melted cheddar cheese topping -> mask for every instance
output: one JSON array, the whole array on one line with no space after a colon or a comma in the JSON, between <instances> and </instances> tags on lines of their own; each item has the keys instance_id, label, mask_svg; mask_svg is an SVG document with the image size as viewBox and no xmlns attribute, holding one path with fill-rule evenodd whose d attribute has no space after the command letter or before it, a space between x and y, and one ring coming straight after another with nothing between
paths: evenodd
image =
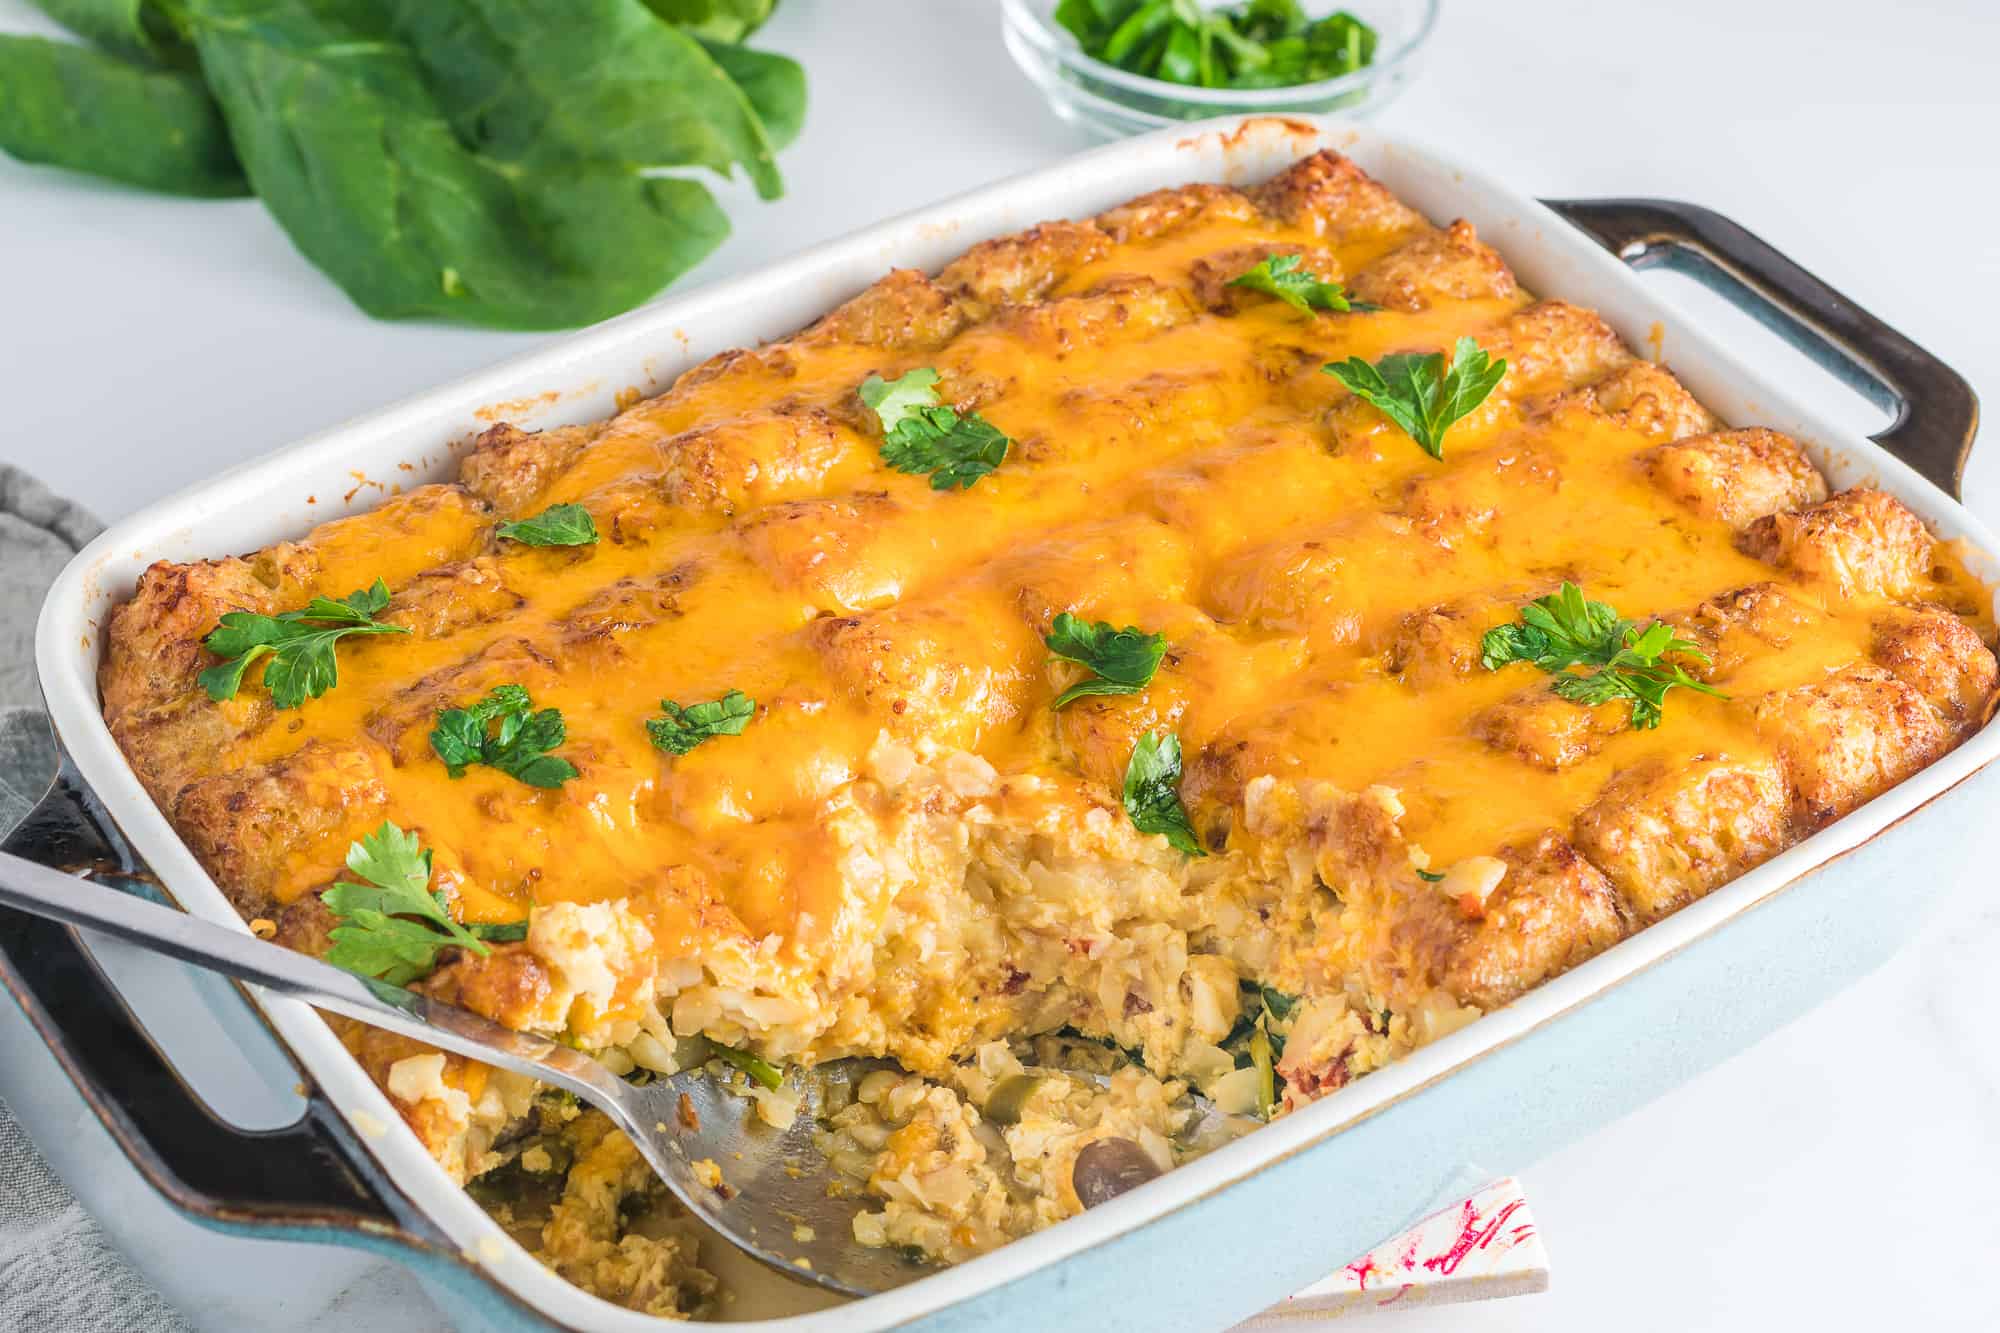
<instances>
[{"instance_id":1,"label":"melted cheddar cheese topping","mask_svg":"<svg viewBox=\"0 0 2000 1333\"><path fill-rule=\"evenodd\" d=\"M1331 154L1252 191L1196 186L980 246L935 277L897 273L797 338L717 359L606 422L533 434L500 426L473 443L459 483L416 490L229 566L178 575L192 612L168 651L160 599L143 586L106 665L107 711L159 800L242 900L295 905L331 881L350 842L386 818L419 833L458 916L506 922L559 903L642 900L656 957L708 961L727 945L781 993L814 992L831 1012L890 973L862 960L913 912L879 884L920 885L932 871L904 846L855 833L898 814L877 771L880 746L982 760L1008 789L979 818L1123 822L1118 785L1137 736L1172 731L1185 747L1184 802L1219 874L1248 873L1303 842L1332 891L1323 823L1261 825L1245 805L1268 782L1391 791L1411 863L1441 871L1549 836L1586 843L1577 823L1625 776L1722 763L1777 775L1760 795L1785 842L1932 758L1979 719L1989 687L1967 648L1947 684L1898 667L1882 645L1908 618L1940 613L1967 630L1990 668L1990 597L1888 497L1834 496L1790 440L1717 422L1662 368L1635 358L1592 312L1529 296L1464 224L1441 231ZM1628 728L1623 703L1592 709L1555 699L1536 670L1478 666L1478 636L1567 579L1636 621L1663 616L1710 649L1716 697L1676 690L1656 730ZM210 658L187 647L225 609L283 610L380 579L396 593L386 618L415 632L342 642L337 687L294 711L274 712L254 670L235 700L212 704L190 682ZM1006 462L967 491L942 491L886 467L859 384L933 366L944 401L979 413L1014 441ZM1498 390L1447 434L1440 462L1321 368L1330 361L1447 349L1463 334L1509 365ZM506 682L563 713L575 780L540 791L484 766L453 780L427 744L438 714ZM1147 689L1050 709L1078 669L1052 660L1041 638L1060 611L1166 635L1168 656ZM1270 253L1293 253L1379 310L1309 314L1226 282ZM757 700L749 726L676 758L648 742L660 700L709 701L734 688ZM602 539L582 548L534 548L497 539L495 526L567 502L590 509ZM978 987L943 986L916 1007L941 1034L982 1002ZM1644 919L1644 895L1590 846L1584 855L1621 886L1620 919ZM1671 846L1682 870L1736 834L1707 828ZM1895 692L1809 712L1830 680ZM1920 706L1932 717L1875 726L1868 709ZM850 1023L842 1046L882 1044ZM1826 714L1812 754L1793 750Z\"/></svg>"}]
</instances>

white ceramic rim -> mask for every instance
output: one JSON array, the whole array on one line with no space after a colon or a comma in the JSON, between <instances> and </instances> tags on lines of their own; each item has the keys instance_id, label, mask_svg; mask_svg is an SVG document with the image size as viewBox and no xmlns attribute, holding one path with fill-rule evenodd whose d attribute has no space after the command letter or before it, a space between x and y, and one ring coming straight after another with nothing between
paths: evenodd
<instances>
[{"instance_id":1,"label":"white ceramic rim","mask_svg":"<svg viewBox=\"0 0 2000 1333\"><path fill-rule=\"evenodd\" d=\"M1899 496L1989 581L2000 584L1999 542L1963 508L1872 442L1737 364L1618 261L1540 204L1391 132L1324 117L1231 117L1133 138L932 206L807 251L760 273L682 294L286 447L163 500L113 526L73 559L55 582L36 627L38 674L55 726L85 779L187 911L237 930L246 927L141 787L101 720L95 677L100 620L148 562L243 551L337 515L302 499L344 475L358 480L343 502L352 511L374 503L368 469L417 481L448 474L455 456L446 443L499 416L536 426L607 415L621 383L665 384L682 367L739 342L690 330L756 319L779 337L899 263L933 269L973 242L1052 216L1085 215L1147 190L1199 180L1251 182L1323 146L1343 151L1432 218L1469 217L1530 287L1595 306L1633 347L1664 347L1678 375L1726 421L1766 424L1799 437L1838 486L1869 480ZM1645 969L1878 834L2000 755L2000 726L1990 726L1942 760L1749 874L1492 1014L1311 1106L1104 1206L905 1288L820 1312L756 1323L758 1329L859 1333L917 1320L1133 1230L1370 1116ZM453 1185L317 1014L301 1002L256 994L273 1026L411 1201L503 1285L556 1322L606 1333L658 1333L659 1322L581 1293L541 1266Z\"/></svg>"}]
</instances>

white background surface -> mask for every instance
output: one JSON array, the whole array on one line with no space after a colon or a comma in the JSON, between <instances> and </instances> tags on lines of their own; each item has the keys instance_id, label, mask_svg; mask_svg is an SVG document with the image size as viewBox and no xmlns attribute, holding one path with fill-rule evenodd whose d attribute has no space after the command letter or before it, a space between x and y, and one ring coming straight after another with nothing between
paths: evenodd
<instances>
[{"instance_id":1,"label":"white background surface","mask_svg":"<svg viewBox=\"0 0 2000 1333\"><path fill-rule=\"evenodd\" d=\"M2000 948L2000 905L1991 897L2000 836L1986 824L1932 834L1981 840L1979 881L1954 886L1931 929L1885 970L1723 1067L1543 1162L1490 1164L1521 1171L1555 1263L1552 1293L1477 1307L1382 1316L1384 1329L1622 1330L2000 1328L2000 1248L1990 1215L2000 1184L2000 1058L1985 979ZM1957 367L2000 404L2000 232L1991 222L2000 194L1990 135L2000 120L2000 12L1984 0L1883 5L1825 0L1680 0L1670 8L1572 0L1450 1L1426 73L1386 121L1545 196L1647 194L1694 199L1733 216ZM288 440L533 345L536 337L367 321L298 257L254 202L196 203L154 198L0 160L0 454L110 519ZM1008 63L987 0L787 0L759 42L805 61L813 96L804 137L782 157L790 192L772 206L729 192L737 232L692 281L721 279L881 217L1050 160L1080 145ZM219 1240L172 1221L81 1115L10 1012L0 1013L0 1094L45 1136L53 1158L125 1243L174 1275L170 1294L209 1328L418 1330L442 1326L403 1279L351 1254ZM2000 436L1991 432L1966 481L1967 500L1990 521L2000 518ZM0 28L36 26L18 0L0 0ZM1769 342L1743 335L1744 355L1774 356Z\"/></svg>"}]
</instances>

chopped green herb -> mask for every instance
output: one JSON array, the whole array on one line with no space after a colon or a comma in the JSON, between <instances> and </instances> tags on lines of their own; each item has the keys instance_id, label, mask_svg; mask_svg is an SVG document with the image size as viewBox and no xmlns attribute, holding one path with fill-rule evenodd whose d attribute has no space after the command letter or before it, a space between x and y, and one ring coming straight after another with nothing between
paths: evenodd
<instances>
[{"instance_id":1,"label":"chopped green herb","mask_svg":"<svg viewBox=\"0 0 2000 1333\"><path fill-rule=\"evenodd\" d=\"M783 1075L781 1070L750 1052L711 1041L710 1046L716 1056L744 1073L768 1090L776 1090L782 1086Z\"/></svg>"},{"instance_id":2,"label":"chopped green herb","mask_svg":"<svg viewBox=\"0 0 2000 1333\"><path fill-rule=\"evenodd\" d=\"M1301 311L1371 311L1379 308L1366 303L1351 301L1341 283L1324 281L1302 267L1302 258L1294 253L1268 256L1250 269L1231 280L1227 285L1260 292L1277 298Z\"/></svg>"},{"instance_id":3,"label":"chopped green herb","mask_svg":"<svg viewBox=\"0 0 2000 1333\"><path fill-rule=\"evenodd\" d=\"M221 701L234 698L250 665L269 654L262 679L277 709L299 708L307 698L318 698L339 682L334 644L347 635L409 634L409 628L381 623L373 619L391 600L387 586L379 579L371 586L339 599L315 597L304 608L271 616L245 612L227 612L203 641L204 648L227 660L200 673L198 678L212 700Z\"/></svg>"},{"instance_id":4,"label":"chopped green herb","mask_svg":"<svg viewBox=\"0 0 2000 1333\"><path fill-rule=\"evenodd\" d=\"M704 742L716 736L741 734L755 713L756 702L738 690L731 690L719 700L683 706L671 700L660 700L664 717L649 720L646 725L652 743L658 748L678 756L685 755Z\"/></svg>"},{"instance_id":5,"label":"chopped green herb","mask_svg":"<svg viewBox=\"0 0 2000 1333\"><path fill-rule=\"evenodd\" d=\"M1443 458L1443 438L1450 426L1477 408L1504 378L1508 364L1505 360L1493 361L1470 337L1460 337L1455 344L1451 366L1447 371L1442 354L1395 354L1372 364L1357 358L1323 366L1323 370L1339 378L1350 390L1379 409L1434 458Z\"/></svg>"},{"instance_id":6,"label":"chopped green herb","mask_svg":"<svg viewBox=\"0 0 2000 1333\"><path fill-rule=\"evenodd\" d=\"M1149 684L1165 654L1166 640L1163 635L1149 634L1131 625L1119 630L1106 622L1083 622L1067 612L1056 615L1045 643L1055 656L1084 665L1094 675L1071 686L1056 697L1052 707L1058 710L1085 696L1132 694Z\"/></svg>"},{"instance_id":7,"label":"chopped green herb","mask_svg":"<svg viewBox=\"0 0 2000 1333\"><path fill-rule=\"evenodd\" d=\"M1195 835L1177 790L1182 771L1182 756L1179 738L1171 733L1149 734L1139 736L1124 776L1123 801L1133 826L1143 833L1164 835L1176 849L1193 858L1207 854Z\"/></svg>"},{"instance_id":8,"label":"chopped green herb","mask_svg":"<svg viewBox=\"0 0 2000 1333\"><path fill-rule=\"evenodd\" d=\"M892 381L870 374L857 391L864 404L876 413L885 433L881 453L888 466L907 474L929 474L932 489L968 488L1002 464L1011 444L1009 438L976 413L961 414L941 402L934 388L939 376L932 368L917 368Z\"/></svg>"},{"instance_id":9,"label":"chopped green herb","mask_svg":"<svg viewBox=\"0 0 2000 1333\"><path fill-rule=\"evenodd\" d=\"M529 928L529 920L523 919L518 921L499 923L476 923L467 925L466 929L480 940L490 943L509 943L525 941Z\"/></svg>"},{"instance_id":10,"label":"chopped green herb","mask_svg":"<svg viewBox=\"0 0 2000 1333\"><path fill-rule=\"evenodd\" d=\"M531 787L555 788L579 774L572 762L549 753L565 741L565 725L561 712L552 708L534 712L526 687L511 683L494 687L484 698L468 708L441 710L429 742L453 779L461 778L469 764L491 765Z\"/></svg>"},{"instance_id":11,"label":"chopped green herb","mask_svg":"<svg viewBox=\"0 0 2000 1333\"><path fill-rule=\"evenodd\" d=\"M1433 883L1441 882L1447 877L1445 873L1428 871L1423 869L1416 869L1415 873L1422 880Z\"/></svg>"},{"instance_id":12,"label":"chopped green herb","mask_svg":"<svg viewBox=\"0 0 2000 1333\"><path fill-rule=\"evenodd\" d=\"M1561 697L1590 706L1622 699L1630 703L1630 726L1645 730L1659 725L1665 696L1676 685L1723 699L1729 696L1689 675L1678 663L1665 660L1671 656L1709 662L1707 654L1695 643L1679 638L1667 623L1656 621L1642 627L1619 616L1610 605L1587 600L1577 586L1566 581L1558 592L1522 607L1519 622L1496 627L1482 636L1481 663L1489 671L1520 661L1557 676L1551 687Z\"/></svg>"},{"instance_id":13,"label":"chopped green herb","mask_svg":"<svg viewBox=\"0 0 2000 1333\"><path fill-rule=\"evenodd\" d=\"M374 832L351 844L346 859L347 869L365 883L338 881L319 897L340 922L328 933L332 943L325 960L353 972L397 985L406 985L434 970L440 950L459 946L482 956L491 952L475 933L455 921L447 912L442 894L429 889L432 870L431 852L421 848L416 836L385 820Z\"/></svg>"},{"instance_id":14,"label":"chopped green herb","mask_svg":"<svg viewBox=\"0 0 2000 1333\"><path fill-rule=\"evenodd\" d=\"M564 547L592 544L598 540L598 533L589 510L581 504L568 503L552 506L541 513L522 520L500 523L495 532L500 538L538 547Z\"/></svg>"},{"instance_id":15,"label":"chopped green herb","mask_svg":"<svg viewBox=\"0 0 2000 1333\"><path fill-rule=\"evenodd\" d=\"M1255 0L1207 11L1195 0L1060 0L1052 17L1075 36L1086 54L1124 70L1185 85L1215 88L1275 88L1322 81L1354 72L1372 63L1377 43L1376 31L1346 10L1313 21L1297 0Z\"/></svg>"}]
</instances>

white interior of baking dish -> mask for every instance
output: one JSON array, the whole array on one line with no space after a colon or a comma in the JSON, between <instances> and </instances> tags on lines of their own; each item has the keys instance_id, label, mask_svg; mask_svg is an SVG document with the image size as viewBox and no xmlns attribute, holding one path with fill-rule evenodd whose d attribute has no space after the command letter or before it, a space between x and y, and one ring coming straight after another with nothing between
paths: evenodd
<instances>
[{"instance_id":1,"label":"white interior of baking dish","mask_svg":"<svg viewBox=\"0 0 2000 1333\"><path fill-rule=\"evenodd\" d=\"M622 390L656 391L710 354L791 333L895 267L935 269L977 241L1054 217L1086 215L1146 191L1196 181L1255 183L1322 146L1341 150L1436 222L1467 217L1530 289L1597 308L1633 348L1657 349L1691 390L1728 423L1768 425L1801 439L1834 485L1871 481L1898 495L1944 538L1961 542L1976 574L2000 583L1994 540L1964 509L1826 411L1783 392L1752 367L1737 365L1605 251L1538 204L1388 132L1319 118L1224 121L1136 138L934 206L785 260L757 275L689 292L284 448L153 506L113 527L79 555L56 583L37 626L40 678L57 728L85 777L184 907L210 920L243 929L224 897L146 796L102 724L95 681L101 624L148 563L245 552L374 504L388 492L452 476L458 447L498 419L538 428L610 415ZM1509 1041L1706 933L1800 875L1860 843L1996 757L2000 727L1990 727L1934 766L1748 875L1491 1015L1306 1109L1101 1208L902 1290L761 1326L819 1331L879 1329L919 1318L1108 1240L1319 1140ZM293 1000L261 1000L274 1025L409 1197L498 1279L553 1319L582 1329L657 1331L658 1322L585 1295L546 1271L451 1184L314 1011ZM775 1278L763 1295L738 1302L734 1317L805 1309Z\"/></svg>"}]
</instances>

